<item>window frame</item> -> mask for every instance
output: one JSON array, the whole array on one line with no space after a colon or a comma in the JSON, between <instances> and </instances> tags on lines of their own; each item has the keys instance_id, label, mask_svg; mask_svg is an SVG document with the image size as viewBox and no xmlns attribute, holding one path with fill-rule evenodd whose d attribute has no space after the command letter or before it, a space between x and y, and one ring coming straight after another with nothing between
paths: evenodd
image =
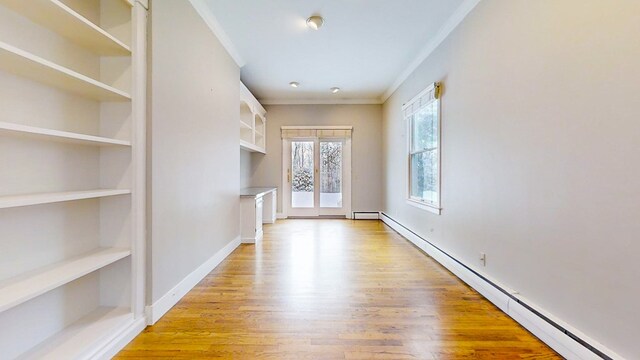
<instances>
[{"instance_id":1,"label":"window frame","mask_svg":"<svg viewBox=\"0 0 640 360\"><path fill-rule=\"evenodd\" d=\"M407 162L406 201L408 204L427 211L437 214L441 214L441 181L442 177L441 154L442 135L441 124L441 114L440 83L433 83L409 101L402 106L402 110L403 120L407 127ZM434 150L437 151L436 201L435 203L416 196L412 196L412 156L416 154L429 152ZM414 134L414 115L424 108L433 104L435 101L436 107L437 135L437 146L433 148L427 148L416 151L413 150Z\"/></svg>"}]
</instances>

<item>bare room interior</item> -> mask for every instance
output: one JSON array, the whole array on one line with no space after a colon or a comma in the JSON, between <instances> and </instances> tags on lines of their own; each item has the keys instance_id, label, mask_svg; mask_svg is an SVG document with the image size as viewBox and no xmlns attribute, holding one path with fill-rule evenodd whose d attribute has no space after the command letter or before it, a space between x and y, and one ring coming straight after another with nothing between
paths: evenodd
<instances>
[{"instance_id":1,"label":"bare room interior","mask_svg":"<svg viewBox=\"0 0 640 360\"><path fill-rule=\"evenodd\" d=\"M629 0L0 0L0 359L575 359L640 360L640 261L640 1Z\"/></svg>"}]
</instances>

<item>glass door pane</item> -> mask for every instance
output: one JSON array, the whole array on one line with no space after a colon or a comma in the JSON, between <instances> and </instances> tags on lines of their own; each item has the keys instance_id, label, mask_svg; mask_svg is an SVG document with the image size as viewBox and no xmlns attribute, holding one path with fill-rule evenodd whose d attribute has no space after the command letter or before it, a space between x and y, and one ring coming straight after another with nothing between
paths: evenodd
<instances>
[{"instance_id":1,"label":"glass door pane","mask_svg":"<svg viewBox=\"0 0 640 360\"><path fill-rule=\"evenodd\" d=\"M314 195L314 141L292 141L291 146L292 152L291 156L292 162L291 194L292 208L315 208Z\"/></svg>"},{"instance_id":2,"label":"glass door pane","mask_svg":"<svg viewBox=\"0 0 640 360\"><path fill-rule=\"evenodd\" d=\"M320 208L342 208L343 204L342 195L342 171L343 145L343 141L320 141Z\"/></svg>"}]
</instances>

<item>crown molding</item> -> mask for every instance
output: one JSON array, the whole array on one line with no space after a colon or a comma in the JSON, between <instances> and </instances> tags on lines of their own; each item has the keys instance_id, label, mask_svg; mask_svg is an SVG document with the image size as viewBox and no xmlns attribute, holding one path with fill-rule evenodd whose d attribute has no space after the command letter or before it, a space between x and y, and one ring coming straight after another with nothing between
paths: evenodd
<instances>
[{"instance_id":1,"label":"crown molding","mask_svg":"<svg viewBox=\"0 0 640 360\"><path fill-rule=\"evenodd\" d=\"M378 105L383 103L380 98L349 99L328 99L317 98L313 99L257 99L263 105L335 105L343 104L358 105L371 105L373 104Z\"/></svg>"},{"instance_id":2,"label":"crown molding","mask_svg":"<svg viewBox=\"0 0 640 360\"><path fill-rule=\"evenodd\" d=\"M398 88L434 51L457 27L475 7L479 4L481 0L465 0L439 30L435 37L427 43L418 55L397 78L391 86L386 90L381 99L384 104L388 99Z\"/></svg>"},{"instance_id":3,"label":"crown molding","mask_svg":"<svg viewBox=\"0 0 640 360\"><path fill-rule=\"evenodd\" d=\"M281 126L281 130L353 130L353 126Z\"/></svg>"},{"instance_id":4,"label":"crown molding","mask_svg":"<svg viewBox=\"0 0 640 360\"><path fill-rule=\"evenodd\" d=\"M237 65L242 68L246 63L226 33L204 1L205 0L189 0L192 6L204 21L213 33L218 39Z\"/></svg>"}]
</instances>

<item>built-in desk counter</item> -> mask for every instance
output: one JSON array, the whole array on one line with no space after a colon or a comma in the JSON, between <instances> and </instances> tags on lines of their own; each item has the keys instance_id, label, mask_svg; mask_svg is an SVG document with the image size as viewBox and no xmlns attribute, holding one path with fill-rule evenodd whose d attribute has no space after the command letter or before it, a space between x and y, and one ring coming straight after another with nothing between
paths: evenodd
<instances>
[{"instance_id":1,"label":"built-in desk counter","mask_svg":"<svg viewBox=\"0 0 640 360\"><path fill-rule=\"evenodd\" d=\"M241 189L240 193L241 203L241 237L243 243L255 243L261 240L263 236L262 223L274 223L276 219L277 193L277 188L273 187L255 187L249 188Z\"/></svg>"},{"instance_id":2,"label":"built-in desk counter","mask_svg":"<svg viewBox=\"0 0 640 360\"><path fill-rule=\"evenodd\" d=\"M241 189L240 193L240 197L261 197L269 193L278 191L277 190L277 188L273 187L253 187L249 188Z\"/></svg>"}]
</instances>

